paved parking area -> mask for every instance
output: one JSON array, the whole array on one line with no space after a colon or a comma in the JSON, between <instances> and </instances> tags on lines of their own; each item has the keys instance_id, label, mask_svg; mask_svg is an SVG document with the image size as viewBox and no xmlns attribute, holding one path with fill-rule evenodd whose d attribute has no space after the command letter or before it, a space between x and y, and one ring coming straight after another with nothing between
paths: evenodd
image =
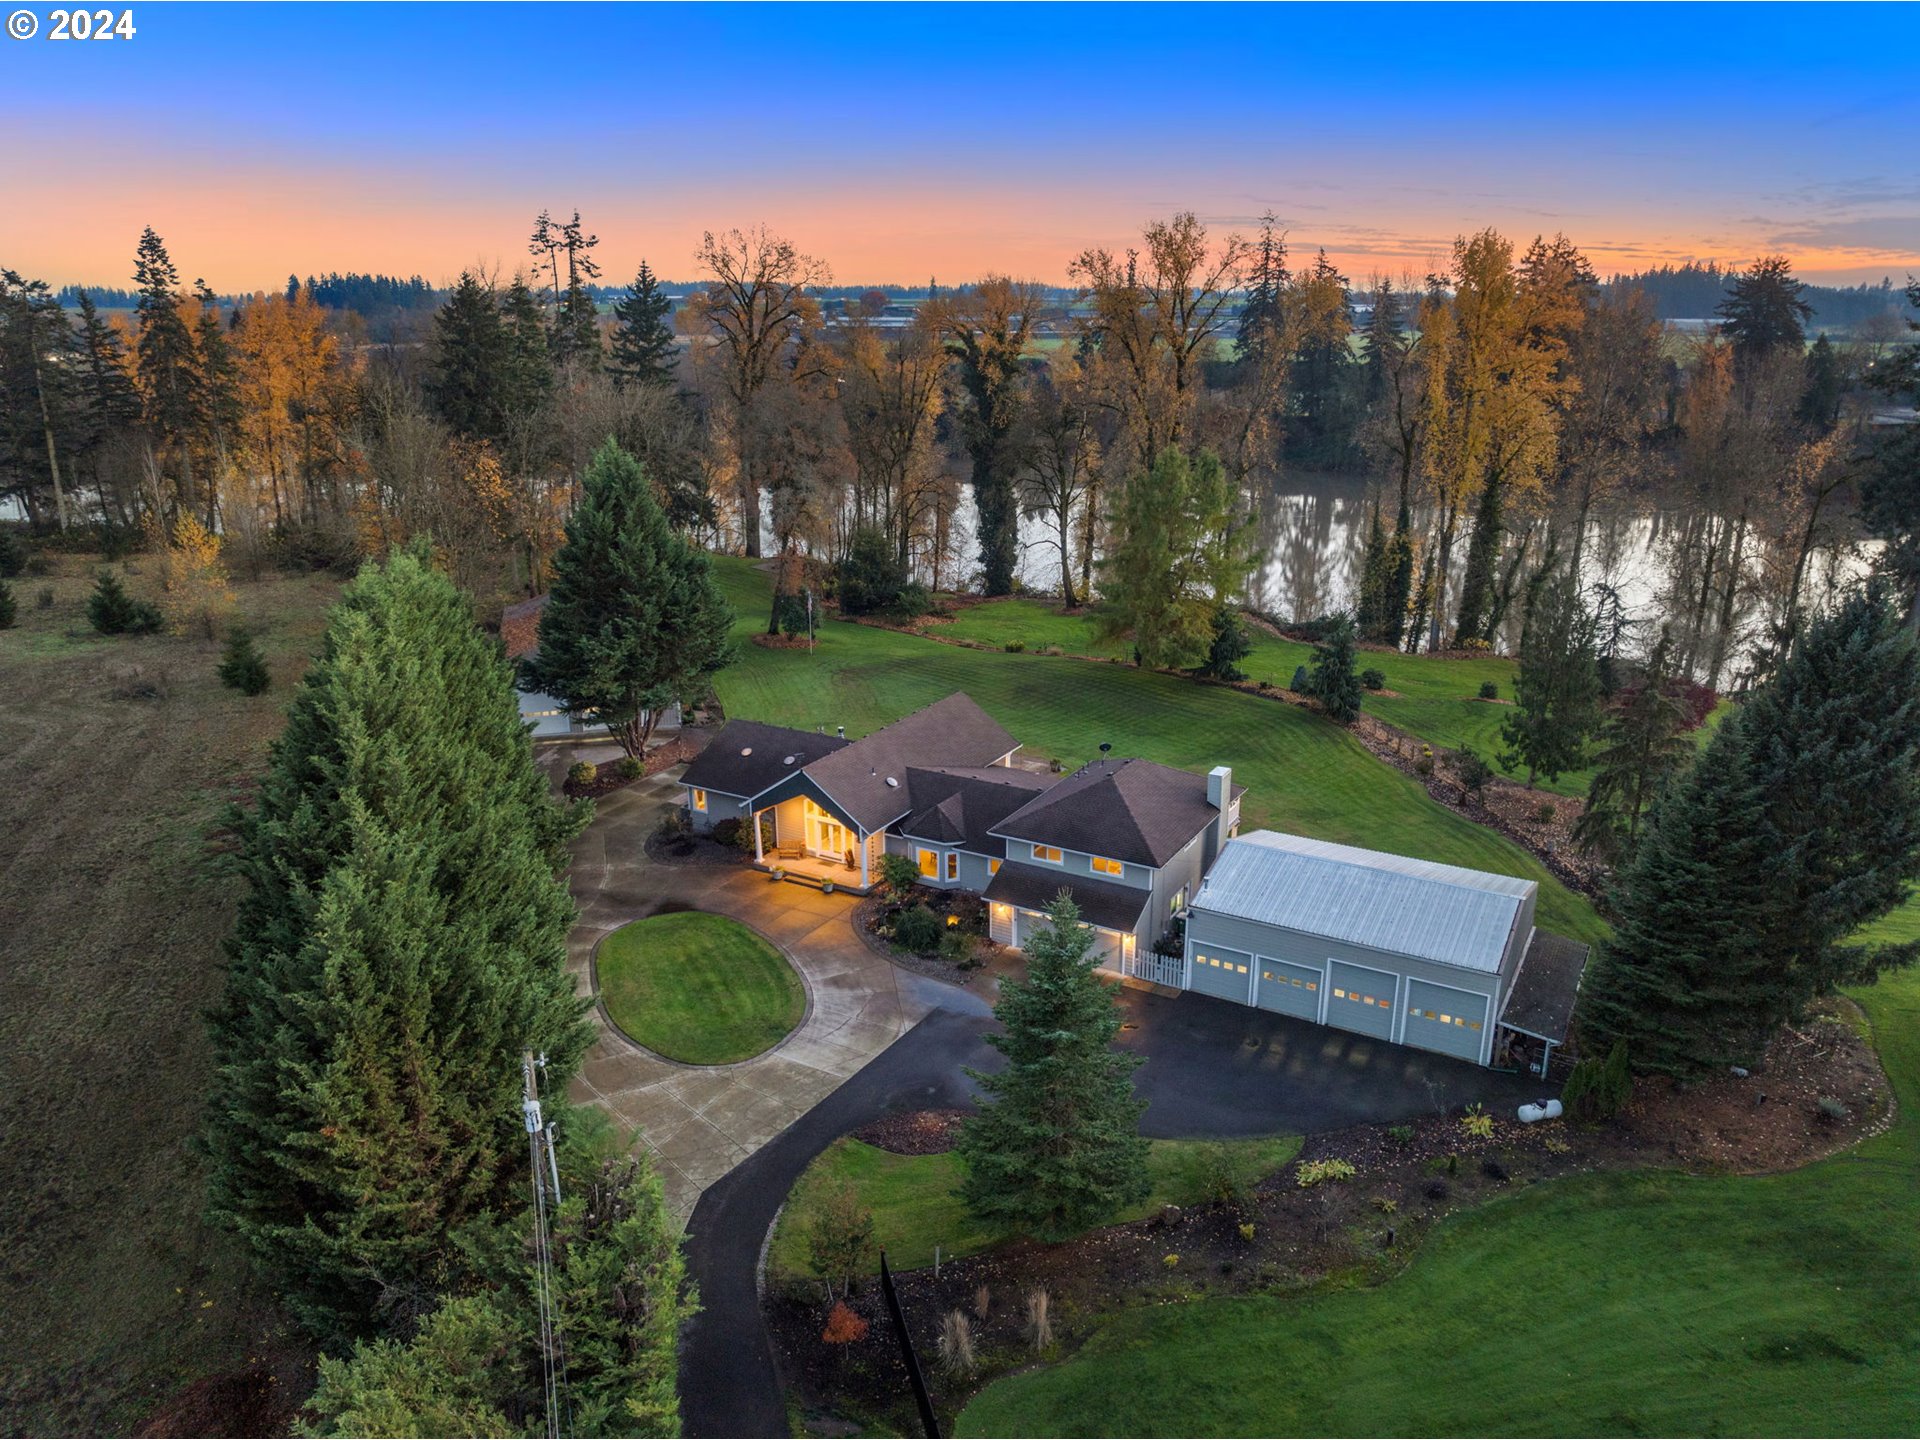
<instances>
[{"instance_id":1,"label":"paved parking area","mask_svg":"<svg viewBox=\"0 0 1920 1440\"><path fill-rule=\"evenodd\" d=\"M602 798L595 821L576 844L571 885L581 916L569 939L570 964L583 994L592 993L591 956L600 939L624 923L666 910L691 909L727 915L750 926L783 949L806 983L809 1007L801 1024L785 1041L760 1057L728 1066L700 1067L677 1064L636 1046L603 1022L574 1087L574 1099L599 1104L624 1126L635 1127L656 1161L670 1207L683 1222L704 1190L825 1098L933 1007L932 983L894 967L859 941L848 921L855 899L770 880L765 874L739 867L661 865L647 859L644 842L679 793L668 772Z\"/></svg>"}]
</instances>

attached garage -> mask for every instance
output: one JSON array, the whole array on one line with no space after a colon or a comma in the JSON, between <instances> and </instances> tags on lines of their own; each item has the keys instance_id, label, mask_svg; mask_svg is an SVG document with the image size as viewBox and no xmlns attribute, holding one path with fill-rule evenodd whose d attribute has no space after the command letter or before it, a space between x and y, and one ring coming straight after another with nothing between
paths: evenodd
<instances>
[{"instance_id":1,"label":"attached garage","mask_svg":"<svg viewBox=\"0 0 1920 1440\"><path fill-rule=\"evenodd\" d=\"M1120 971L1126 937L1117 932L1093 925L1094 943L1089 953L1096 956L1100 967ZM1050 923L1044 915L1032 911L1016 910L1013 917L1013 947L1024 950L1033 936L1050 928Z\"/></svg>"},{"instance_id":2,"label":"attached garage","mask_svg":"<svg viewBox=\"0 0 1920 1440\"><path fill-rule=\"evenodd\" d=\"M1495 1028L1534 936L1535 883L1261 830L1232 839L1224 847L1189 909L1186 930L1189 988L1357 1034L1488 1065L1493 1057Z\"/></svg>"},{"instance_id":3,"label":"attached garage","mask_svg":"<svg viewBox=\"0 0 1920 1440\"><path fill-rule=\"evenodd\" d=\"M1259 977L1255 1003L1263 1008L1309 1020L1318 1020L1324 984L1324 972L1307 966L1260 955L1258 959Z\"/></svg>"},{"instance_id":4,"label":"attached garage","mask_svg":"<svg viewBox=\"0 0 1920 1440\"><path fill-rule=\"evenodd\" d=\"M1193 950L1190 977L1190 988L1198 992L1245 1003L1249 996L1253 957L1249 953L1225 948L1206 947Z\"/></svg>"},{"instance_id":5,"label":"attached garage","mask_svg":"<svg viewBox=\"0 0 1920 1440\"><path fill-rule=\"evenodd\" d=\"M1389 1040L1393 1039L1395 1000L1400 978L1390 971L1334 960L1329 963L1328 985L1329 990L1325 1016L1326 1023L1345 1029Z\"/></svg>"},{"instance_id":6,"label":"attached garage","mask_svg":"<svg viewBox=\"0 0 1920 1440\"><path fill-rule=\"evenodd\" d=\"M1409 977L1407 988L1403 1043L1478 1062L1486 1036L1489 996Z\"/></svg>"}]
</instances>

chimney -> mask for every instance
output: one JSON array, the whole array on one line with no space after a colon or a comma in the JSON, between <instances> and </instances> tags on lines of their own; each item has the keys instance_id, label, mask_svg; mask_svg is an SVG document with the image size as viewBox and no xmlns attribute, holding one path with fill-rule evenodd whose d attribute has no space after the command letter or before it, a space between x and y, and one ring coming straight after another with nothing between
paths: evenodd
<instances>
[{"instance_id":1,"label":"chimney","mask_svg":"<svg viewBox=\"0 0 1920 1440\"><path fill-rule=\"evenodd\" d=\"M1207 799L1216 810L1210 842L1206 849L1204 863L1209 868L1221 852L1228 838L1231 825L1232 789L1232 772L1230 766L1218 765L1209 771L1207 779Z\"/></svg>"}]
</instances>

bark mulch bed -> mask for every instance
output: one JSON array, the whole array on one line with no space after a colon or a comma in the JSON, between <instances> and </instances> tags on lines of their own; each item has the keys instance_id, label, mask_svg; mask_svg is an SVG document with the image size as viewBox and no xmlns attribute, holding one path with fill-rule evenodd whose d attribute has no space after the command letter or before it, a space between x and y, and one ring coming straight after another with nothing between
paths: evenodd
<instances>
[{"instance_id":1,"label":"bark mulch bed","mask_svg":"<svg viewBox=\"0 0 1920 1440\"><path fill-rule=\"evenodd\" d=\"M563 792L569 799L593 799L623 788L678 764L689 761L699 754L710 737L704 733L684 734L648 751L642 763L641 773L634 775L621 775L618 761L597 765L593 781L581 784L568 777L563 783Z\"/></svg>"},{"instance_id":2,"label":"bark mulch bed","mask_svg":"<svg viewBox=\"0 0 1920 1440\"><path fill-rule=\"evenodd\" d=\"M990 972L992 959L1003 949L984 936L984 901L969 892L935 890L927 887L914 887L903 905L878 890L860 899L853 913L853 930L872 952L909 971L968 989ZM975 936L972 962L962 965L935 954L921 955L899 945L880 931L900 909L924 902L937 915L958 914L962 928Z\"/></svg>"},{"instance_id":3,"label":"bark mulch bed","mask_svg":"<svg viewBox=\"0 0 1920 1440\"><path fill-rule=\"evenodd\" d=\"M949 1108L910 1111L891 1114L855 1130L853 1134L856 1139L891 1153L906 1155L923 1155L945 1153L955 1145L957 1125L971 1112Z\"/></svg>"},{"instance_id":4,"label":"bark mulch bed","mask_svg":"<svg viewBox=\"0 0 1920 1440\"><path fill-rule=\"evenodd\" d=\"M1501 1192L1584 1171L1669 1166L1719 1173L1763 1173L1808 1163L1884 1129L1892 1117L1891 1094L1873 1052L1843 1010L1777 1041L1763 1067L1745 1079L1730 1075L1684 1089L1642 1082L1620 1119L1595 1129L1554 1122L1524 1127L1509 1113L1497 1114L1488 1139L1469 1134L1459 1111L1398 1126L1366 1126L1308 1137L1300 1155L1240 1204L1169 1207L1148 1220L1106 1228L1058 1245L1016 1241L985 1254L895 1276L945 1429L981 1386L1014 1370L1067 1355L1118 1309L1223 1295L1296 1293L1329 1283L1377 1283L1404 1267L1435 1223ZM820 1342L827 1311L816 1282L773 1282L765 1294L764 1309L788 1393L814 1433L844 1433L847 1424L917 1434L907 1385L876 1283L858 1287L848 1301L872 1326L866 1339L842 1348ZM956 1309L970 1324L979 1367L968 1377L944 1376L938 1366L940 1325ZM1027 1328L1027 1299L1037 1288L1047 1291L1055 1340L1036 1353ZM1300 1162L1342 1158L1357 1169L1352 1179L1300 1187ZM858 1132L863 1139L932 1127L924 1112L911 1112ZM1824 1096L1848 1106L1845 1120L1825 1118L1816 1104Z\"/></svg>"}]
</instances>

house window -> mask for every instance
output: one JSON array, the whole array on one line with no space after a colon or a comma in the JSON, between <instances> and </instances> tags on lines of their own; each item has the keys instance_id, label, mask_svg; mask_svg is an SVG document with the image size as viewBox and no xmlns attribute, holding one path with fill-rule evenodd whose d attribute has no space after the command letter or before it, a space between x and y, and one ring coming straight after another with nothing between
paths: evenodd
<instances>
[{"instance_id":1,"label":"house window","mask_svg":"<svg viewBox=\"0 0 1920 1440\"><path fill-rule=\"evenodd\" d=\"M1089 861L1094 872L1118 876L1124 873L1124 864L1119 861L1099 856L1092 856Z\"/></svg>"},{"instance_id":2,"label":"house window","mask_svg":"<svg viewBox=\"0 0 1920 1440\"><path fill-rule=\"evenodd\" d=\"M958 863L959 857L957 852L947 852L945 859L945 878L950 881L958 878Z\"/></svg>"},{"instance_id":3,"label":"house window","mask_svg":"<svg viewBox=\"0 0 1920 1440\"><path fill-rule=\"evenodd\" d=\"M989 876L997 875L1002 865L1002 860L997 858L988 860Z\"/></svg>"},{"instance_id":4,"label":"house window","mask_svg":"<svg viewBox=\"0 0 1920 1440\"><path fill-rule=\"evenodd\" d=\"M1183 886L1175 892L1170 901L1170 913L1178 915L1186 906L1187 896L1187 888Z\"/></svg>"},{"instance_id":5,"label":"house window","mask_svg":"<svg viewBox=\"0 0 1920 1440\"><path fill-rule=\"evenodd\" d=\"M1056 847L1039 844L1032 844L1031 849L1032 858L1054 864L1060 864L1063 860L1062 851Z\"/></svg>"},{"instance_id":6,"label":"house window","mask_svg":"<svg viewBox=\"0 0 1920 1440\"><path fill-rule=\"evenodd\" d=\"M921 848L918 852L918 868L920 874L929 878L935 878L938 874L938 856L936 851Z\"/></svg>"},{"instance_id":7,"label":"house window","mask_svg":"<svg viewBox=\"0 0 1920 1440\"><path fill-rule=\"evenodd\" d=\"M703 789L696 789L691 791L693 808L697 811L705 812L708 808L707 792Z\"/></svg>"}]
</instances>

